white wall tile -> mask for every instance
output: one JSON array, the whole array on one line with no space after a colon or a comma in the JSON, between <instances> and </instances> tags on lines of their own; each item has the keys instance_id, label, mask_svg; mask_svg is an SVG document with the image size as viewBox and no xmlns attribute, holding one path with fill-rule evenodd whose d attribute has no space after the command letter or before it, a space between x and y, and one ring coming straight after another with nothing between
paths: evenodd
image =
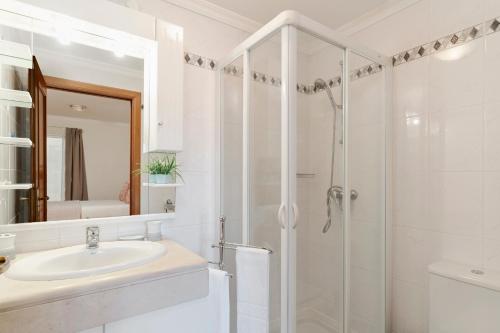
<instances>
[{"instance_id":1,"label":"white wall tile","mask_svg":"<svg viewBox=\"0 0 500 333\"><path fill-rule=\"evenodd\" d=\"M482 250L482 241L480 237L475 237L463 236L410 227L396 226L393 233L393 266L394 278L399 280L418 285L423 288L427 288L428 272L428 267L431 263L442 260L449 260L466 264L477 265L481 262Z\"/></svg>"},{"instance_id":2,"label":"white wall tile","mask_svg":"<svg viewBox=\"0 0 500 333\"><path fill-rule=\"evenodd\" d=\"M492 19L492 18L500 16L500 2L496 0L484 0L484 18L485 20Z\"/></svg>"},{"instance_id":3,"label":"white wall tile","mask_svg":"<svg viewBox=\"0 0 500 333\"><path fill-rule=\"evenodd\" d=\"M500 71L500 34L496 33L485 37L485 59L483 71L485 90L485 102L488 103L500 102L500 89L498 83L498 74Z\"/></svg>"},{"instance_id":4,"label":"white wall tile","mask_svg":"<svg viewBox=\"0 0 500 333\"><path fill-rule=\"evenodd\" d=\"M394 84L393 98L394 102L393 109L393 116L398 117L404 116L407 117L424 114L428 112L429 104L429 67L430 57L425 57L402 66L398 66L394 68L393 76Z\"/></svg>"},{"instance_id":5,"label":"white wall tile","mask_svg":"<svg viewBox=\"0 0 500 333\"><path fill-rule=\"evenodd\" d=\"M429 219L427 227L433 230L468 236L480 237L482 230L482 177L480 172L432 172L428 196L429 200Z\"/></svg>"},{"instance_id":6,"label":"white wall tile","mask_svg":"<svg viewBox=\"0 0 500 333\"><path fill-rule=\"evenodd\" d=\"M392 309L393 309L391 326L392 332L403 333L421 333L427 331L427 308L428 298L426 288L406 282L401 281L397 279L393 281L393 286Z\"/></svg>"},{"instance_id":7,"label":"white wall tile","mask_svg":"<svg viewBox=\"0 0 500 333\"><path fill-rule=\"evenodd\" d=\"M453 109L466 106L482 104L483 98L484 77L482 72L484 64L484 39L481 38L463 45L464 49L463 55L455 60L444 60L440 58L443 53L438 53L434 55L430 56L429 79L429 107L431 112L436 112ZM435 37L440 37L440 34Z\"/></svg>"},{"instance_id":8,"label":"white wall tile","mask_svg":"<svg viewBox=\"0 0 500 333\"><path fill-rule=\"evenodd\" d=\"M430 157L432 170L451 171L481 171L482 169L483 114L481 105L477 105L469 107L453 109L443 112L431 113L430 118Z\"/></svg>"},{"instance_id":9,"label":"white wall tile","mask_svg":"<svg viewBox=\"0 0 500 333\"><path fill-rule=\"evenodd\" d=\"M500 144L499 146L500 138L500 103L489 103L484 106L484 170L489 171L500 171Z\"/></svg>"},{"instance_id":10,"label":"white wall tile","mask_svg":"<svg viewBox=\"0 0 500 333\"><path fill-rule=\"evenodd\" d=\"M498 271L500 270L500 241L496 238L485 238L484 242L484 268L488 269L492 269Z\"/></svg>"},{"instance_id":11,"label":"white wall tile","mask_svg":"<svg viewBox=\"0 0 500 333\"><path fill-rule=\"evenodd\" d=\"M414 5L409 7L395 15L393 15L373 26L367 28L353 36L365 45L384 54L391 55L399 51L413 47L420 43L428 42L431 37L431 26L428 24L430 16L430 9L429 5L432 0L421 0Z\"/></svg>"},{"instance_id":12,"label":"white wall tile","mask_svg":"<svg viewBox=\"0 0 500 333\"><path fill-rule=\"evenodd\" d=\"M483 196L484 196L483 216L484 222L483 229L484 227L484 235L490 239L497 239L500 243L500 211L499 207L500 199L500 172L485 172L483 176L484 182Z\"/></svg>"},{"instance_id":13,"label":"white wall tile","mask_svg":"<svg viewBox=\"0 0 500 333\"><path fill-rule=\"evenodd\" d=\"M466 0L435 0L430 2L430 19L429 24L431 28L431 32L432 36L444 36L476 24L483 21L484 15L484 0L478 0L472 1Z\"/></svg>"}]
</instances>

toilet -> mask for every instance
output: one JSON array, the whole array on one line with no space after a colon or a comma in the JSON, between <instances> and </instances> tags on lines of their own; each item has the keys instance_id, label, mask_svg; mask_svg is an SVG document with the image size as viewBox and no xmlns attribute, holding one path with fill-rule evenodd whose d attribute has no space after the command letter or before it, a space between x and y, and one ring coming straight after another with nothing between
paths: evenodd
<instances>
[{"instance_id":1,"label":"toilet","mask_svg":"<svg viewBox=\"0 0 500 333\"><path fill-rule=\"evenodd\" d=\"M473 267L444 261L431 264L428 269L429 273L429 333L496 333L500 332L500 271L479 270Z\"/></svg>"}]
</instances>

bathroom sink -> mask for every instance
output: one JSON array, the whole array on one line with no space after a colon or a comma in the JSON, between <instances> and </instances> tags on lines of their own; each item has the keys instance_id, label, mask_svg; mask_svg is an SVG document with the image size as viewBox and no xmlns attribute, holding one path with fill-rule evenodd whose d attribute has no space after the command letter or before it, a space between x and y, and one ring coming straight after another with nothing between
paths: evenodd
<instances>
[{"instance_id":1,"label":"bathroom sink","mask_svg":"<svg viewBox=\"0 0 500 333\"><path fill-rule=\"evenodd\" d=\"M87 249L85 244L40 252L12 261L10 269L4 274L9 278L17 280L36 281L44 281L68 279L106 273L136 267L154 260L166 253L166 249L164 245L158 243L146 241L119 241L115 242L103 242L99 243L99 248L95 249Z\"/></svg>"}]
</instances>

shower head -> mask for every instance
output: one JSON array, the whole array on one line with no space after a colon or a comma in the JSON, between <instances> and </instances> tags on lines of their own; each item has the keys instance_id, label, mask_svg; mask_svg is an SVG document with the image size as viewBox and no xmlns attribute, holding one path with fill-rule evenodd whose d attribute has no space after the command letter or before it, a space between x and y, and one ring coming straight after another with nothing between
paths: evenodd
<instances>
[{"instance_id":1,"label":"shower head","mask_svg":"<svg viewBox=\"0 0 500 333\"><path fill-rule=\"evenodd\" d=\"M318 78L314 81L314 85L315 89L319 90L320 89L324 90L327 94L331 105L334 112L336 112L338 108L342 108L342 106L337 104L336 103L331 90L327 83L323 79L319 78Z\"/></svg>"}]
</instances>

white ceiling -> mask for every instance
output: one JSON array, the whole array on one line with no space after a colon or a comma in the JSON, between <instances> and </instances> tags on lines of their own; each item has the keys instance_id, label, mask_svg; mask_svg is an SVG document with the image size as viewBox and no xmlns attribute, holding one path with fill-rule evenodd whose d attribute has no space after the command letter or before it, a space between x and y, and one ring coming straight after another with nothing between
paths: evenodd
<instances>
[{"instance_id":1,"label":"white ceiling","mask_svg":"<svg viewBox=\"0 0 500 333\"><path fill-rule=\"evenodd\" d=\"M207 0L211 3L229 10L258 22L265 23L281 12L288 9L296 10L309 17L323 24L335 29L365 14L389 3L396 3L403 0Z\"/></svg>"},{"instance_id":2,"label":"white ceiling","mask_svg":"<svg viewBox=\"0 0 500 333\"><path fill-rule=\"evenodd\" d=\"M130 119L131 107L129 101L97 96L83 94L52 89L48 89L47 96L47 114L84 119L89 119L110 122L129 123ZM75 104L86 105L87 109L83 112L77 112L70 108L69 104Z\"/></svg>"}]
</instances>

